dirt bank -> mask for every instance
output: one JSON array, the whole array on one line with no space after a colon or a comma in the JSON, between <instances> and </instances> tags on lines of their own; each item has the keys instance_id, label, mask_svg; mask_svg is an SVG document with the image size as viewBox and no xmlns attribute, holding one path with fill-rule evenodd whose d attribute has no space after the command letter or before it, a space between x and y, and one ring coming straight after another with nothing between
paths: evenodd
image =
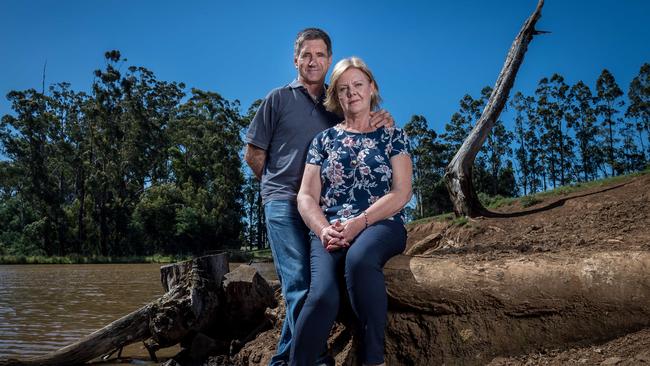
<instances>
[{"instance_id":1,"label":"dirt bank","mask_svg":"<svg viewBox=\"0 0 650 366\"><path fill-rule=\"evenodd\" d=\"M534 205L524 208L519 201L495 210L494 215L472 219L436 219L410 225L406 255L394 258L385 267L389 304L388 326L386 334L387 363L395 365L438 365L442 364L493 365L637 364L648 361L647 351L650 337L650 285L646 273L650 274L650 173L562 194L545 195ZM238 365L265 365L273 352L279 333L279 321L273 329L261 333L228 361ZM357 362L350 332L338 323L328 340L339 365L353 365ZM282 318L282 310L270 310L270 318ZM225 365L223 357L218 363L214 358L212 365Z\"/></svg>"},{"instance_id":2,"label":"dirt bank","mask_svg":"<svg viewBox=\"0 0 650 366\"><path fill-rule=\"evenodd\" d=\"M452 259L468 264L478 265L482 262L497 263L510 260L546 259L570 262L574 259L603 253L620 252L631 254L650 251L650 173L570 193L543 197L541 202L526 208L518 202L495 210L496 216L465 220L442 219L410 226L408 249L416 256L433 257L443 260ZM592 344L575 344L550 348L543 347L525 355L495 358L489 365L636 365L650 362L650 328L622 336L614 333L603 335L603 340ZM608 314L593 314L605 318Z\"/></svg>"}]
</instances>

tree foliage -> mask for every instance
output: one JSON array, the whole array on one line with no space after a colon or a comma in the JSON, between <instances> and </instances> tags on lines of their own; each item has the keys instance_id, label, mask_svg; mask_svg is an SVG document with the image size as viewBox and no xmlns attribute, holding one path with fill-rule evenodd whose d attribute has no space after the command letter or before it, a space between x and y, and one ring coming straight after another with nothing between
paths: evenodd
<instances>
[{"instance_id":1,"label":"tree foliage","mask_svg":"<svg viewBox=\"0 0 650 366\"><path fill-rule=\"evenodd\" d=\"M193 90L188 100L183 102L185 86L181 83L161 81L148 68L127 66L118 50L105 53L106 67L95 71L90 94L74 92L66 82L52 86L47 95L32 90L10 92L8 96L14 113L3 117L0 127L0 146L8 160L2 162L0 214L3 224L0 230L0 252L10 254L66 255L71 253L106 256L163 253L200 253L225 247L236 247L240 245L242 207L240 194L243 178L239 153L243 145L240 135L244 126L238 102L229 102L216 93Z\"/></svg>"},{"instance_id":2,"label":"tree foliage","mask_svg":"<svg viewBox=\"0 0 650 366\"><path fill-rule=\"evenodd\" d=\"M243 162L243 133L259 106L258 100L241 114L239 101L230 101L215 92L193 89L186 93L184 84L159 80L152 71L140 66L128 66L119 51L108 51L103 68L95 71L91 89L88 93L74 91L68 83L58 83L41 92L34 89L10 92L7 96L13 112L0 118L0 198L0 254L51 255L96 255L199 254L225 248L265 248L267 244L264 213L259 184ZM473 177L477 192L484 198L530 194L561 185L645 169L650 155L650 64L645 63L629 85L626 110L622 92L611 73L604 69L593 88L580 81L569 85L559 73L541 79L533 95L516 92L510 102L512 121L497 121L475 161ZM453 208L443 180L444 169L477 122L492 90L485 86L475 98L468 93L460 99L458 109L437 133L425 116L415 115L403 126L411 140L414 171L414 196L408 212L413 219L449 212Z\"/></svg>"}]
</instances>

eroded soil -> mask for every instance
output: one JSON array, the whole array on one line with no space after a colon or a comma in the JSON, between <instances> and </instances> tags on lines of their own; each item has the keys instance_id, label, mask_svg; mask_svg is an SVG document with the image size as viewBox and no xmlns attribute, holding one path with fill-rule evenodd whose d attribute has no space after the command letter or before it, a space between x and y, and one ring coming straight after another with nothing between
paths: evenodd
<instances>
[{"instance_id":1,"label":"eroded soil","mask_svg":"<svg viewBox=\"0 0 650 366\"><path fill-rule=\"evenodd\" d=\"M468 220L466 224L449 221L435 221L410 227L408 231L409 237L407 246L419 246L427 250L420 250L418 254L428 254L458 256L470 261L503 258L512 258L533 253L561 253L569 256L578 253L586 254L603 251L650 250L650 173L619 183L590 189L563 196L548 198L533 206L524 209L517 203L495 210L495 217L481 217Z\"/></svg>"},{"instance_id":2,"label":"eroded soil","mask_svg":"<svg viewBox=\"0 0 650 366\"><path fill-rule=\"evenodd\" d=\"M431 256L442 258L456 258L468 264L482 261L530 257L577 258L600 252L650 251L650 173L623 181L555 197L548 197L536 205L526 208L517 203L497 209L493 217L481 217L464 221L452 220L434 221L410 227L408 247L414 255ZM490 366L521 365L636 365L650 364L650 328L610 340L605 343L565 349L542 349L530 354L507 358L500 357L492 360Z\"/></svg>"}]
</instances>

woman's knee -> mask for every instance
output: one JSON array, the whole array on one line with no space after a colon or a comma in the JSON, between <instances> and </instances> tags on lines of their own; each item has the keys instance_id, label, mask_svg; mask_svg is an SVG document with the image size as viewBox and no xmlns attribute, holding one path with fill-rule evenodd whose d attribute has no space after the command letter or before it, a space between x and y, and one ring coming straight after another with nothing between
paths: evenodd
<instances>
[{"instance_id":1,"label":"woman's knee","mask_svg":"<svg viewBox=\"0 0 650 366\"><path fill-rule=\"evenodd\" d=\"M345 261L345 273L374 270L381 269L380 258L368 247L362 248L360 247L354 248L354 244L348 252Z\"/></svg>"},{"instance_id":2,"label":"woman's knee","mask_svg":"<svg viewBox=\"0 0 650 366\"><path fill-rule=\"evenodd\" d=\"M335 313L338 311L340 296L338 287L334 284L328 284L330 285L318 287L310 289L305 306L310 306L320 310L317 311L328 311L330 310Z\"/></svg>"}]
</instances>

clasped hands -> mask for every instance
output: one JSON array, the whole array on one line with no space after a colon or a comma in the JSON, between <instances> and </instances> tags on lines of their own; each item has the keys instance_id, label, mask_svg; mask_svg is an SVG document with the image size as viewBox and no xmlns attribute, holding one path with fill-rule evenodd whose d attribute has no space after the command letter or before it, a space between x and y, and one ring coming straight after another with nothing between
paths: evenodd
<instances>
[{"instance_id":1,"label":"clasped hands","mask_svg":"<svg viewBox=\"0 0 650 366\"><path fill-rule=\"evenodd\" d=\"M365 229L365 220L359 217L355 217L344 222L337 220L332 224L323 227L320 232L319 236L323 245L329 253L330 252L349 247L358 234Z\"/></svg>"}]
</instances>

